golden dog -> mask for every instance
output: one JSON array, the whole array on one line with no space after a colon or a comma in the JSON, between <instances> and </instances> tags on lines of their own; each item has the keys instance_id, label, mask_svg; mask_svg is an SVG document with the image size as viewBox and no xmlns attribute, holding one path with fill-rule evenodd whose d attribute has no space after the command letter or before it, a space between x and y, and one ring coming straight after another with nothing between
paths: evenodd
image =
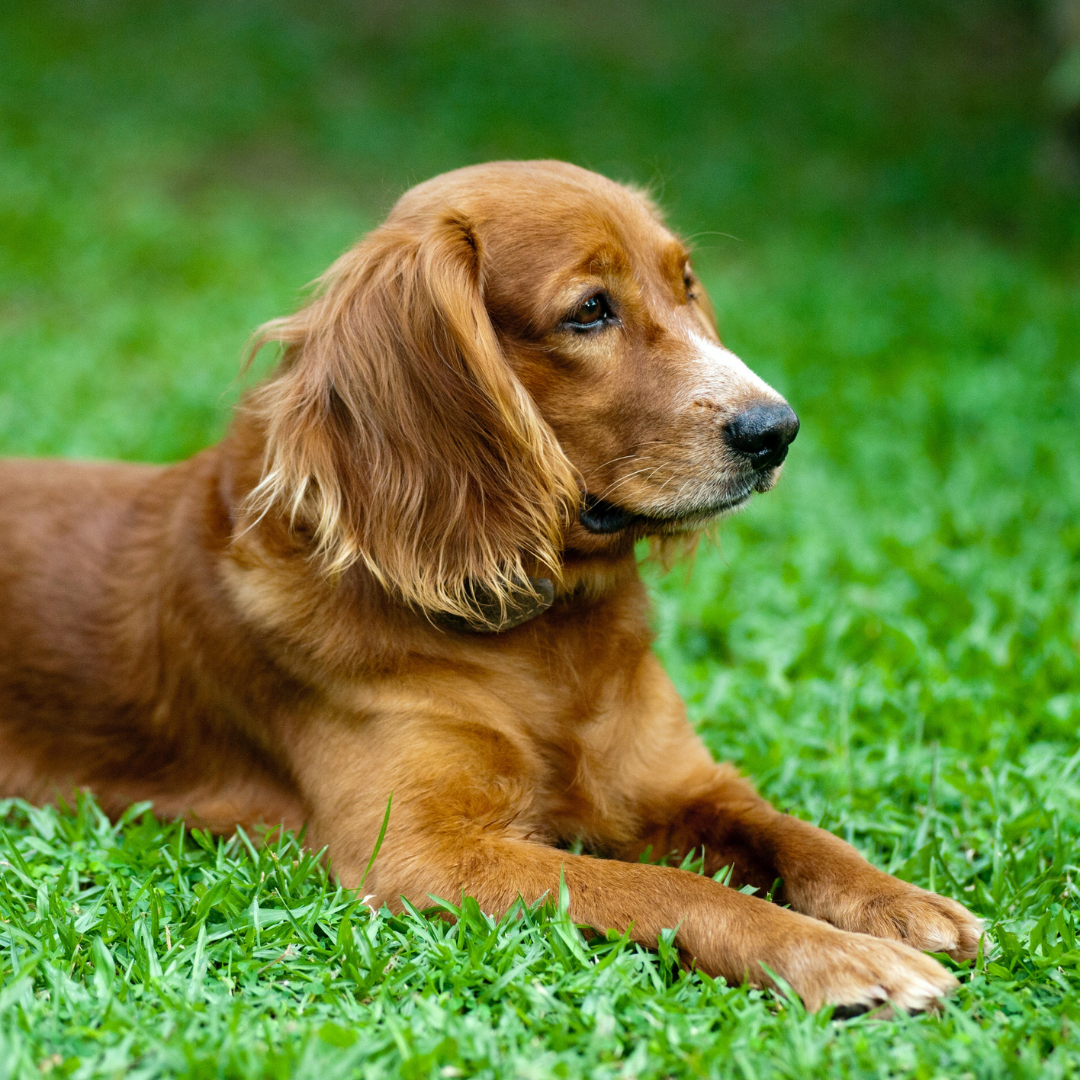
<instances>
[{"instance_id":1,"label":"golden dog","mask_svg":"<svg viewBox=\"0 0 1080 1080\"><path fill-rule=\"evenodd\" d=\"M660 929L675 928L682 955L713 975L765 986L778 974L808 1005L928 1007L956 982L924 949L974 957L981 926L961 905L883 874L835 836L771 808L732 767L712 761L654 655L633 545L640 537L681 537L771 487L799 424L786 402L723 346L686 250L642 194L566 163L530 162L471 166L409 190L382 225L334 263L306 308L263 328L258 341L282 346L277 370L244 401L225 441L174 467L17 460L0 463L0 794L42 801L88 787L111 814L139 799L218 831L260 822L307 828L344 885L358 884L393 792L389 827L367 887L389 905L471 895L490 913L568 886L572 918L655 945ZM704 850L706 874L732 866L731 885L780 886L775 904L691 872L636 861L649 846L656 855ZM564 850L577 837L603 859Z\"/></svg>"}]
</instances>

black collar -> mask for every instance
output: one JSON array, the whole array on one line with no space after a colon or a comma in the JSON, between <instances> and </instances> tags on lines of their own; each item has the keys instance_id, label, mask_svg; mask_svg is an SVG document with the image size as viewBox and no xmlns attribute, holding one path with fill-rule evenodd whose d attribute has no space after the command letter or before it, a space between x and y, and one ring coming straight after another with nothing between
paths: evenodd
<instances>
[{"instance_id":1,"label":"black collar","mask_svg":"<svg viewBox=\"0 0 1080 1080\"><path fill-rule=\"evenodd\" d=\"M450 614L438 614L434 620L445 629L460 632L482 634L501 633L514 628L538 616L550 608L554 600L554 590L552 581L546 578L530 578L527 586L523 584L503 601L489 588L469 584L468 589L475 617L467 617Z\"/></svg>"}]
</instances>

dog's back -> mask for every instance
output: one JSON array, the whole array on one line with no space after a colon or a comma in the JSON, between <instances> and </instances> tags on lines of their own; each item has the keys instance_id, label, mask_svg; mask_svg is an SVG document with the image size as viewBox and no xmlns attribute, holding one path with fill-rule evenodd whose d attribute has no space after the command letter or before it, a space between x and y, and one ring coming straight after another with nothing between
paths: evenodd
<instances>
[{"instance_id":1,"label":"dog's back","mask_svg":"<svg viewBox=\"0 0 1080 1080\"><path fill-rule=\"evenodd\" d=\"M0 788L36 796L41 770L36 760L75 756L82 732L131 705L122 698L138 692L131 679L118 678L120 667L137 667L134 656L122 657L123 642L146 642L146 633L123 625L125 617L146 620L148 612L132 610L133 596L125 598L118 584L133 581L122 565L132 556L133 525L138 533L139 504L164 469L146 465L35 460L0 460L0 695Z\"/></svg>"}]
</instances>

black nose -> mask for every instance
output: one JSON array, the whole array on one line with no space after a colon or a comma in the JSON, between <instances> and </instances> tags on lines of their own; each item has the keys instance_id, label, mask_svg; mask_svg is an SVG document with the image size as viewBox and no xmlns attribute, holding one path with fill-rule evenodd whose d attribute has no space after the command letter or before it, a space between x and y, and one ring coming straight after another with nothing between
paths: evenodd
<instances>
[{"instance_id":1,"label":"black nose","mask_svg":"<svg viewBox=\"0 0 1080 1080\"><path fill-rule=\"evenodd\" d=\"M800 424L796 415L786 403L757 404L736 415L725 427L724 434L728 445L735 451L748 457L753 468L759 471L782 464L787 454L787 449L798 433Z\"/></svg>"}]
</instances>

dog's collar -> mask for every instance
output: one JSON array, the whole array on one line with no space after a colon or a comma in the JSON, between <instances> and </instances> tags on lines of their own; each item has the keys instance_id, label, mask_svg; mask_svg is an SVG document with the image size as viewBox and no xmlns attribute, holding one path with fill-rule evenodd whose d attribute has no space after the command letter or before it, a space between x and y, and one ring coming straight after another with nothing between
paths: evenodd
<instances>
[{"instance_id":1,"label":"dog's collar","mask_svg":"<svg viewBox=\"0 0 1080 1080\"><path fill-rule=\"evenodd\" d=\"M554 589L552 581L546 578L529 577L527 586L523 584L508 597L502 600L489 588L472 584L468 586L472 608L475 614L467 617L451 614L439 614L434 617L437 624L449 630L477 634L493 634L505 632L523 624L538 616L550 608L554 600Z\"/></svg>"}]
</instances>

